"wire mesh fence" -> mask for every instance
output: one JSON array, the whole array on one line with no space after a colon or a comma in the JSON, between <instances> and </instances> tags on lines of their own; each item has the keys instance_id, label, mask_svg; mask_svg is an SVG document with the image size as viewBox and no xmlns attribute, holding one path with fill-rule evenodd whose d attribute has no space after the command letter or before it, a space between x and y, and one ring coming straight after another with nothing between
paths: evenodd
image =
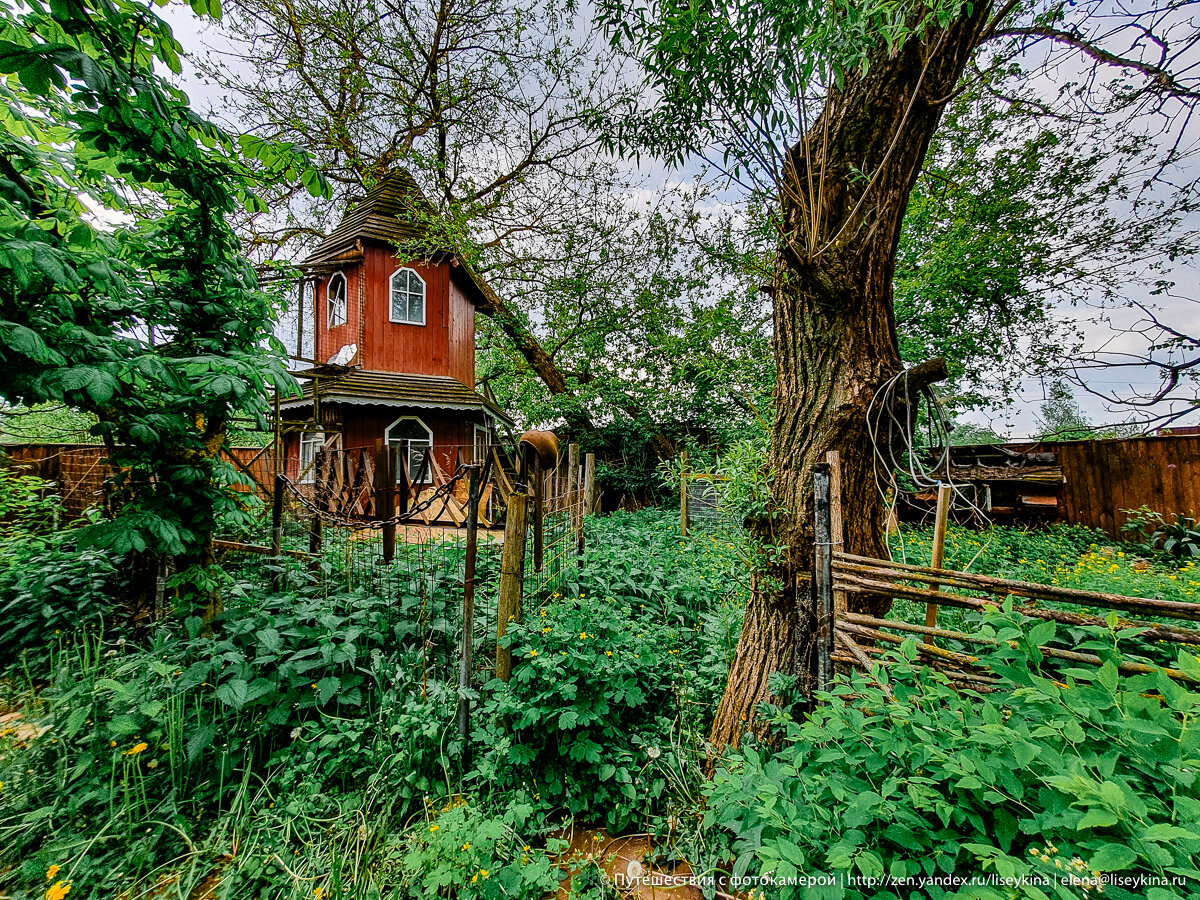
<instances>
[{"instance_id":1,"label":"wire mesh fence","mask_svg":"<svg viewBox=\"0 0 1200 900\"><path fill-rule=\"evenodd\" d=\"M715 535L724 535L740 530L740 524L735 513L726 502L728 480L705 473L684 473L685 501L684 513L687 528Z\"/></svg>"},{"instance_id":2,"label":"wire mesh fence","mask_svg":"<svg viewBox=\"0 0 1200 900\"><path fill-rule=\"evenodd\" d=\"M313 467L317 474L312 481L296 482L283 478L267 511L242 533L223 535L217 546L224 569L236 578L261 577L264 567L276 573L277 587L319 591L332 602L340 595L356 592L384 603L397 628L419 636L423 650L422 666L445 677L457 662L463 622L464 584L467 580L468 532L465 522L469 508L467 466L436 480L442 483L410 485L408 510L424 508L408 520L390 519L390 529L383 528L381 516L405 504L381 494L382 482L361 451L326 451ZM564 587L576 559L582 527L582 491L579 473L570 478L556 468L544 476L542 504L541 566L535 560L536 528L525 529L525 562L521 586L521 607L531 611ZM486 679L496 657L501 560L505 536L506 491L498 477L481 488L477 514L472 627L475 677Z\"/></svg>"}]
</instances>

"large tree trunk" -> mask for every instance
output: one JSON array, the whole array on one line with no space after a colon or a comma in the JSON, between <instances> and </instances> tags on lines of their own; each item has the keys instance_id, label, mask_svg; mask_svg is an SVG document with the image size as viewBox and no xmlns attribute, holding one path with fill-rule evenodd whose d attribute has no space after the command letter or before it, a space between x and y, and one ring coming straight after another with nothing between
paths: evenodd
<instances>
[{"instance_id":1,"label":"large tree trunk","mask_svg":"<svg viewBox=\"0 0 1200 900\"><path fill-rule=\"evenodd\" d=\"M754 729L757 705L769 699L768 676L776 671L810 677L815 622L810 587L813 552L812 467L834 449L841 455L846 550L863 555L885 556L882 500L875 480L866 411L879 386L902 369L897 342L892 289L896 250L907 201L943 109L981 37L991 9L980 2L968 16L912 39L891 57L881 48L865 75L847 77L842 91L831 91L821 115L801 143L792 148L780 185L782 237L772 284L777 381L771 455L774 519L756 524L760 538L788 548L779 566L756 581L728 682L710 736L716 752L739 741L747 727Z\"/></svg>"}]
</instances>

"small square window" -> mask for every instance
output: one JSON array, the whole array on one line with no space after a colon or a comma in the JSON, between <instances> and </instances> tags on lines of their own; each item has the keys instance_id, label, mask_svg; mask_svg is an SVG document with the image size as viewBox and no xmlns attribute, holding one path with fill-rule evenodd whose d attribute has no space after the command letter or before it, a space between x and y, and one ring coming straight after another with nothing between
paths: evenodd
<instances>
[{"instance_id":1,"label":"small square window","mask_svg":"<svg viewBox=\"0 0 1200 900\"><path fill-rule=\"evenodd\" d=\"M396 271L391 277L390 310L390 321L394 322L421 325L425 324L426 285L418 273L411 268L403 268Z\"/></svg>"}]
</instances>

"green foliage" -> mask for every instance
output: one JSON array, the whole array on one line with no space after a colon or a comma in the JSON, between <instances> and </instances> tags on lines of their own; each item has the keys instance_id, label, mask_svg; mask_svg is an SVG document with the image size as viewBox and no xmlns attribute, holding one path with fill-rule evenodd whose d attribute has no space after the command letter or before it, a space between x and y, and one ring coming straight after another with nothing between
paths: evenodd
<instances>
[{"instance_id":1,"label":"green foliage","mask_svg":"<svg viewBox=\"0 0 1200 900\"><path fill-rule=\"evenodd\" d=\"M89 530L86 538L119 554L146 550L197 557L219 518L244 514L229 485L237 479L231 466L218 461L227 423L236 412L262 418L267 386L291 386L280 359L262 350L271 330L271 303L259 290L227 220L235 210L262 208L252 191L251 166L325 189L299 152L251 137L235 139L191 113L185 96L155 73L155 65L178 73L181 48L149 2L35 3L0 6L0 244L0 395L12 404L62 404L97 418L90 431L114 448L109 460L118 470L111 502L117 518Z\"/></svg>"},{"instance_id":2,"label":"green foliage","mask_svg":"<svg viewBox=\"0 0 1200 900\"><path fill-rule=\"evenodd\" d=\"M1194 772L1198 733L1191 723L1200 705L1200 696L1159 673L1125 677L1118 672L1121 635L1094 628L1087 646L1107 660L1101 668L1072 668L1048 678L1037 646L1054 623L1028 624L1006 613L985 618L984 631L1005 642L982 660L1001 680L999 693L986 696L956 689L934 672L907 665L916 655L911 641L891 655L890 699L871 676L857 675L836 685L824 706L805 723L786 721L786 746L776 753L747 749L731 758L710 787L707 821L720 829L737 859L734 875L752 871L785 879L816 872L876 881L839 881L845 888L822 891L781 884L778 898L819 896L935 898L959 896L958 887L977 897L1076 897L1097 890L1099 876L1111 873L1160 879L1133 890L1105 884L1104 896L1166 898L1187 896L1184 885L1200 876L1200 788ZM1049 879L1009 888L970 886L970 879L992 875ZM1200 676L1200 660L1181 651L1175 664L1193 677ZM1091 880L1088 888L1063 881L1070 876Z\"/></svg>"},{"instance_id":3,"label":"green foliage","mask_svg":"<svg viewBox=\"0 0 1200 900\"><path fill-rule=\"evenodd\" d=\"M659 1L630 8L625 3L601 3L601 20L618 43L642 60L649 81L661 99L657 107L614 124L622 143L638 148L647 146L678 162L687 158L688 153L721 146L724 164L737 176L757 180L762 187L774 183L776 165L816 113L805 100L827 89L842 86L846 78L866 69L874 52L893 52L911 36L945 24L960 15L965 5L958 1L889 3L881 0L841 4L779 2L730 3L705 0L681 8Z\"/></svg>"},{"instance_id":4,"label":"green foliage","mask_svg":"<svg viewBox=\"0 0 1200 900\"><path fill-rule=\"evenodd\" d=\"M60 404L48 403L26 408L20 406L0 412L0 431L6 441L17 443L99 443L99 439L90 431L97 421L94 415L83 413Z\"/></svg>"},{"instance_id":5,"label":"green foliage","mask_svg":"<svg viewBox=\"0 0 1200 900\"><path fill-rule=\"evenodd\" d=\"M1124 533L1141 536L1143 540L1137 546L1146 553L1164 559L1192 565L1200 558L1200 529L1194 516L1176 513L1169 522L1166 517L1142 505L1138 510L1121 510L1126 516L1126 523L1121 527Z\"/></svg>"},{"instance_id":6,"label":"green foliage","mask_svg":"<svg viewBox=\"0 0 1200 900\"><path fill-rule=\"evenodd\" d=\"M398 862L407 896L431 900L449 895L467 900L489 900L493 898L542 896L556 889L563 874L556 870L546 852L534 849L520 834L527 826L533 807L514 802L499 816L490 816L471 803L458 800L441 809L429 804L420 823L389 851ZM551 841L556 845L566 842Z\"/></svg>"},{"instance_id":7,"label":"green foliage","mask_svg":"<svg viewBox=\"0 0 1200 900\"><path fill-rule=\"evenodd\" d=\"M107 552L96 548L79 549L68 535L56 540L48 540L43 548L19 559L0 584L0 661L11 662L23 651L42 651L68 641L78 631L101 631L115 606L112 595L117 579L115 563Z\"/></svg>"},{"instance_id":8,"label":"green foliage","mask_svg":"<svg viewBox=\"0 0 1200 900\"><path fill-rule=\"evenodd\" d=\"M515 792L527 789L547 808L561 808L586 820L602 820L611 830L625 830L645 814L646 807L661 798L667 782L657 770L664 746L668 746L675 709L673 685L681 668L678 631L611 599L589 602L551 603L528 622L514 626L505 640L519 662L510 681L489 683L483 712L484 732L475 738L490 748L478 767L478 776L497 790Z\"/></svg>"}]
</instances>

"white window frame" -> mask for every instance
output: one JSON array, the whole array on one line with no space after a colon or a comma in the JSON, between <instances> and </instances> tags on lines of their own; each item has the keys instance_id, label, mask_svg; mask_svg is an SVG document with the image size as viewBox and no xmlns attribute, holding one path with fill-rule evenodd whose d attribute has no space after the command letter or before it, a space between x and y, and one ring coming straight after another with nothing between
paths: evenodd
<instances>
[{"instance_id":1,"label":"white window frame","mask_svg":"<svg viewBox=\"0 0 1200 900\"><path fill-rule=\"evenodd\" d=\"M421 460L421 456L419 452L414 456L414 449L423 448L431 455L433 451L433 431L423 420L415 416L401 416L385 428L384 437L385 443L390 447L403 446L405 453L405 463L410 481L416 478ZM390 432L397 426L405 422L414 422L422 428L428 436L426 441L414 438L392 438ZM432 455L431 463L426 472L426 479L423 483L429 483L432 479Z\"/></svg>"},{"instance_id":2,"label":"white window frame","mask_svg":"<svg viewBox=\"0 0 1200 900\"><path fill-rule=\"evenodd\" d=\"M348 320L348 283L344 273L339 271L332 275L326 285L327 328L337 327L346 324ZM342 288L340 301L335 304L333 297L333 289L335 284L339 279Z\"/></svg>"},{"instance_id":3,"label":"white window frame","mask_svg":"<svg viewBox=\"0 0 1200 900\"><path fill-rule=\"evenodd\" d=\"M428 297L428 291L426 282L416 270L409 267L403 267L393 272L389 279L388 307L389 321L395 323L425 326L427 319ZM406 273L412 276L408 281L408 289L405 296L412 295L412 283L411 278L415 278L420 285L421 305L422 312L420 322L407 318L397 318L395 314L394 299L397 278Z\"/></svg>"},{"instance_id":4,"label":"white window frame","mask_svg":"<svg viewBox=\"0 0 1200 900\"><path fill-rule=\"evenodd\" d=\"M326 436L324 432L314 431L300 431L298 478L300 483L309 484L315 482L316 471L315 462L316 453L324 447Z\"/></svg>"},{"instance_id":5,"label":"white window frame","mask_svg":"<svg viewBox=\"0 0 1200 900\"><path fill-rule=\"evenodd\" d=\"M475 463L482 463L486 454L487 448L491 441L491 429L486 425L473 424L473 454Z\"/></svg>"}]
</instances>

